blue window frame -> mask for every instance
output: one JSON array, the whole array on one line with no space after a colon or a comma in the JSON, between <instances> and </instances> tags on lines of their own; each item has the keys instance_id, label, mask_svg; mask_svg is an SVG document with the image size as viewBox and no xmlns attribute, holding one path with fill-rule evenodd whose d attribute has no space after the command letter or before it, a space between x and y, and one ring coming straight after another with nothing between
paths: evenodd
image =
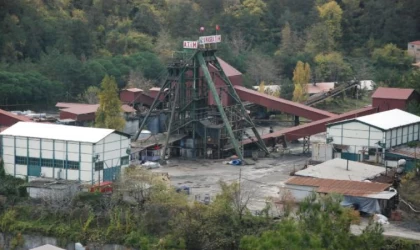
<instances>
[{"instance_id":1,"label":"blue window frame","mask_svg":"<svg viewBox=\"0 0 420 250\"><path fill-rule=\"evenodd\" d=\"M22 165L27 165L27 157L17 156L15 156L15 164Z\"/></svg>"}]
</instances>

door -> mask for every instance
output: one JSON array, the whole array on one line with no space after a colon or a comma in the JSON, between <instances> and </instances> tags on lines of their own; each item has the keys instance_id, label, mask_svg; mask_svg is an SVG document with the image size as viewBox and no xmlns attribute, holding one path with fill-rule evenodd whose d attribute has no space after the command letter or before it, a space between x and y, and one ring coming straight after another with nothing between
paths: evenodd
<instances>
[{"instance_id":1,"label":"door","mask_svg":"<svg viewBox=\"0 0 420 250\"><path fill-rule=\"evenodd\" d=\"M359 154L352 153L342 152L341 154L341 158L344 159L350 160L353 161L359 161Z\"/></svg>"},{"instance_id":2,"label":"door","mask_svg":"<svg viewBox=\"0 0 420 250\"><path fill-rule=\"evenodd\" d=\"M119 166L116 167L106 168L103 170L103 181L113 181L117 179L120 173L121 167Z\"/></svg>"},{"instance_id":3,"label":"door","mask_svg":"<svg viewBox=\"0 0 420 250\"><path fill-rule=\"evenodd\" d=\"M37 165L28 165L28 176L32 176L39 177L41 176L41 166Z\"/></svg>"}]
</instances>

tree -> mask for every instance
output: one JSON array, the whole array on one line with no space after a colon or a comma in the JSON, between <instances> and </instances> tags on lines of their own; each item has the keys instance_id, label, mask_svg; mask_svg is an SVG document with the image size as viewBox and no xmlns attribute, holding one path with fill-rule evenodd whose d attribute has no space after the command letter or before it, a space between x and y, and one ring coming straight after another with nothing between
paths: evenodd
<instances>
[{"instance_id":1,"label":"tree","mask_svg":"<svg viewBox=\"0 0 420 250\"><path fill-rule=\"evenodd\" d=\"M309 83L310 79L311 72L309 64L298 61L298 62L295 69L293 73L293 82L295 86L295 89L293 93L293 101L298 102L304 102L307 98L307 84Z\"/></svg>"},{"instance_id":2,"label":"tree","mask_svg":"<svg viewBox=\"0 0 420 250\"><path fill-rule=\"evenodd\" d=\"M266 82L262 81L259 86L258 88L258 92L261 93L265 93L265 83Z\"/></svg>"},{"instance_id":3,"label":"tree","mask_svg":"<svg viewBox=\"0 0 420 250\"><path fill-rule=\"evenodd\" d=\"M318 54L314 60L316 64L316 81L338 81L347 80L346 78L350 77L351 73L351 69L349 65L345 62L342 56L339 52L333 52L325 54Z\"/></svg>"},{"instance_id":4,"label":"tree","mask_svg":"<svg viewBox=\"0 0 420 250\"><path fill-rule=\"evenodd\" d=\"M272 84L278 80L277 74L277 70L274 65L273 59L263 54L256 51L253 51L247 59L247 73L253 78L254 84L259 84L263 81L269 85Z\"/></svg>"},{"instance_id":5,"label":"tree","mask_svg":"<svg viewBox=\"0 0 420 250\"><path fill-rule=\"evenodd\" d=\"M337 3L336 1L328 1L328 2L320 6L316 6L321 20L327 28L332 38L336 41L340 38L342 34L341 29L341 21L343 12L341 8Z\"/></svg>"},{"instance_id":6,"label":"tree","mask_svg":"<svg viewBox=\"0 0 420 250\"><path fill-rule=\"evenodd\" d=\"M292 219L292 216L288 216L278 223L274 229L265 231L261 236L252 235L243 237L241 244L241 249L248 250L263 250L279 249L279 245L283 249L293 249L291 250L306 249L380 249L384 244L384 240L382 227L378 224L370 223L361 236L353 236L350 230L350 225L359 218L348 208L343 208L340 204L341 197L333 195L321 197L314 194L300 204L297 214Z\"/></svg>"},{"instance_id":7,"label":"tree","mask_svg":"<svg viewBox=\"0 0 420 250\"><path fill-rule=\"evenodd\" d=\"M99 94L101 90L98 87L94 86L89 86L85 91L84 93L78 96L78 98L81 102L89 104L98 104L99 102Z\"/></svg>"},{"instance_id":8,"label":"tree","mask_svg":"<svg viewBox=\"0 0 420 250\"><path fill-rule=\"evenodd\" d=\"M376 68L376 81L385 83L387 85L392 86L396 86L401 80L401 76L410 68L413 59L408 55L406 51L399 48L393 44L388 44L383 47L375 49L372 54L372 61Z\"/></svg>"},{"instance_id":9,"label":"tree","mask_svg":"<svg viewBox=\"0 0 420 250\"><path fill-rule=\"evenodd\" d=\"M96 127L113 129L118 130L123 130L125 125L125 121L122 115L121 102L118 95L118 91L116 82L114 77L106 75L101 84L101 91L99 95L99 102L100 106L96 114L96 118L95 123Z\"/></svg>"}]
</instances>

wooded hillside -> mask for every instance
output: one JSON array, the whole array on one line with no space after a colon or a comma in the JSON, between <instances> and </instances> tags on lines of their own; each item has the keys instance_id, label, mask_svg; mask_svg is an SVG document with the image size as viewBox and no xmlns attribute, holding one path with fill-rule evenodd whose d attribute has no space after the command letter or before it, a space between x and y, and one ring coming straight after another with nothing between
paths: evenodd
<instances>
[{"instance_id":1,"label":"wooded hillside","mask_svg":"<svg viewBox=\"0 0 420 250\"><path fill-rule=\"evenodd\" d=\"M412 59L406 56L407 41L420 40L420 0L385 1L367 0L313 1L301 0L127 0L4 0L0 2L0 105L53 103L58 100L73 101L90 86L98 86L105 74L114 75L121 89L129 82L136 85L151 81L158 85L165 72L165 63L171 55L173 50L180 50L183 40L198 39L200 26L206 27L205 34L213 34L218 23L223 39L219 53L221 57L246 74L246 85L257 85L263 81L267 84L290 84L297 61L308 63L312 70L311 81L345 81L355 78L362 80L372 80L392 86L413 86L420 78L411 68Z\"/></svg>"}]
</instances>

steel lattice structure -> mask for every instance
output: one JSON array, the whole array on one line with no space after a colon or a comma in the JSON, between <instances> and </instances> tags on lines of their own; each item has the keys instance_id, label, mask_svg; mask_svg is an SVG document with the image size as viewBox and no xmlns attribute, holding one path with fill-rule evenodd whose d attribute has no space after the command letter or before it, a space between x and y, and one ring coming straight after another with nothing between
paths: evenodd
<instances>
[{"instance_id":1,"label":"steel lattice structure","mask_svg":"<svg viewBox=\"0 0 420 250\"><path fill-rule=\"evenodd\" d=\"M239 159L244 159L243 147L241 141L245 138L252 138L259 149L268 154L269 153L256 128L229 79L223 70L215 54L217 50L202 48L194 51L178 53L175 59L168 67L168 76L142 122L133 140L136 141L151 114L164 113L168 115L166 138L162 153L164 157L172 135L183 135L194 140L194 157L203 158L209 157L209 150L212 158L223 158L229 150L234 150ZM224 86L216 86L209 71L210 64L215 68L223 81ZM234 104L227 106L223 106L220 95L228 95ZM216 105L209 105L208 100L210 93L213 97Z\"/></svg>"}]
</instances>

